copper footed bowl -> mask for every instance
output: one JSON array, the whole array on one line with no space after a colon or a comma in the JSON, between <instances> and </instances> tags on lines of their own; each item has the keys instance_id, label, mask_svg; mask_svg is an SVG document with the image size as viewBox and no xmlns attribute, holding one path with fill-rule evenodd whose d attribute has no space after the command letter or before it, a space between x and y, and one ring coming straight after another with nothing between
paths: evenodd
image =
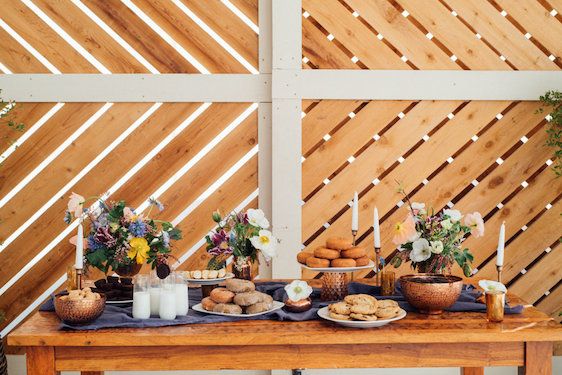
<instances>
[{"instance_id":1,"label":"copper footed bowl","mask_svg":"<svg viewBox=\"0 0 562 375\"><path fill-rule=\"evenodd\" d=\"M94 300L83 299L77 300L63 300L61 295L57 295L54 300L55 310L58 317L66 323L77 324L84 324L92 322L102 315L105 307L106 297L105 295L100 293L100 299Z\"/></svg>"},{"instance_id":2,"label":"copper footed bowl","mask_svg":"<svg viewBox=\"0 0 562 375\"><path fill-rule=\"evenodd\" d=\"M412 274L402 276L399 278L402 293L409 304L416 308L422 313L434 315L442 313L444 309L450 307L456 302L460 295L462 290L463 284L462 278L456 276L439 274Z\"/></svg>"}]
</instances>

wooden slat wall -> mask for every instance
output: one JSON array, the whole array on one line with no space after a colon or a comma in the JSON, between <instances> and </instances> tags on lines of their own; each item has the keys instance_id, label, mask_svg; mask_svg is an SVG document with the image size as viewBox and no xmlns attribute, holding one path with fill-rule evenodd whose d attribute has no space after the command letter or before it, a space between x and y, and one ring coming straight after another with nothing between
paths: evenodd
<instances>
[{"instance_id":1,"label":"wooden slat wall","mask_svg":"<svg viewBox=\"0 0 562 375\"><path fill-rule=\"evenodd\" d=\"M397 206L402 198L396 191L398 180L411 192L413 201L427 202L438 210L452 204L462 212L480 211L486 220L486 237L468 239L465 244L474 252L477 277L495 278L495 252L500 223L505 220L507 224L507 242L504 279L511 289L558 320L562 305L562 274L559 243L562 233L562 179L557 179L546 163L553 151L544 145L546 139L544 115L537 114L539 102L471 101L320 101L303 103L303 136L303 219L302 238L306 251L311 251L333 235L350 236L351 212L349 205L355 191L359 191L359 243L367 247L372 258L372 212L376 204L382 217L382 254L389 260L396 248L391 241L391 226L404 217L406 210ZM303 0L303 69L373 69L560 70L560 37L562 30L562 18L549 14L558 4L549 0L504 1L500 0L329 0L325 1ZM412 271L407 265L397 270L398 275ZM319 277L316 273L302 272L306 277ZM357 276L374 276L369 272L359 272Z\"/></svg>"},{"instance_id":2,"label":"wooden slat wall","mask_svg":"<svg viewBox=\"0 0 562 375\"><path fill-rule=\"evenodd\" d=\"M26 132L34 132L0 164L0 199L9 196L0 207L0 309L5 311L8 319L0 326L0 330L17 317L63 275L74 260L74 247L67 241L74 233L57 238L68 226L62 221L68 196L72 190L85 196L100 195L112 188L110 199L124 199L136 207L171 179L176 179L159 197L166 207L165 212L152 214L159 219L176 220L185 237L174 245L173 256L182 259L181 269L206 266L208 258L200 242L214 225L209 214L216 209L227 212L243 204L243 208L257 207L257 109L252 103L213 103L185 127L186 122L204 103L167 103L157 106L153 103L63 103L55 108L56 103L18 103L14 112L16 120L27 125L23 133L0 128L1 153ZM34 4L90 54L84 56L29 7L18 1L3 7L1 18L9 27L1 28L0 64L13 73L100 73L92 58L112 73L199 73L198 67L182 55L182 48L211 73L249 73L247 68L172 2L156 0L134 1L135 5L178 43L179 49L170 44L121 1L81 1L96 16L92 17L72 2L57 0L33 0ZM257 33L219 0L206 1L204 6L199 1L183 0L183 4L212 29L250 64L257 69ZM257 25L257 1L239 0L231 3ZM35 57L30 49L19 43L13 31L26 41L41 56ZM103 24L112 29L126 45L104 30ZM111 145L112 149L93 165L93 161ZM229 126L244 113L244 117L236 127ZM196 162L192 161L201 151L203 156ZM187 172L178 174L190 162ZM101 116L93 121L89 120L96 114ZM148 112L143 122L138 120ZM114 143L126 131L126 136ZM135 172L124 178L131 169Z\"/></svg>"}]
</instances>

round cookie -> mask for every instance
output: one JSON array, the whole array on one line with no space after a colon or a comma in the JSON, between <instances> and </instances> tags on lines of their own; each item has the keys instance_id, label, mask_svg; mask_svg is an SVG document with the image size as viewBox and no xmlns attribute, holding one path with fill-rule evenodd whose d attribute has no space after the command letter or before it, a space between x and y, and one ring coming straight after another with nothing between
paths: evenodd
<instances>
[{"instance_id":1,"label":"round cookie","mask_svg":"<svg viewBox=\"0 0 562 375\"><path fill-rule=\"evenodd\" d=\"M348 315L339 314L334 312L331 312L330 310L329 315L330 317L334 319L341 320L350 320L350 316Z\"/></svg>"},{"instance_id":2,"label":"round cookie","mask_svg":"<svg viewBox=\"0 0 562 375\"><path fill-rule=\"evenodd\" d=\"M203 309L207 310L208 311L213 311L216 304L210 297L204 297L201 302Z\"/></svg>"},{"instance_id":3,"label":"round cookie","mask_svg":"<svg viewBox=\"0 0 562 375\"><path fill-rule=\"evenodd\" d=\"M314 257L310 257L306 260L306 264L308 267L315 268L326 268L330 266L330 260L326 259L322 259Z\"/></svg>"},{"instance_id":4,"label":"round cookie","mask_svg":"<svg viewBox=\"0 0 562 375\"><path fill-rule=\"evenodd\" d=\"M377 306L377 300L375 297L365 294L357 294L353 295L349 295L344 298L344 301L349 304L353 305L360 304L371 304Z\"/></svg>"},{"instance_id":5,"label":"round cookie","mask_svg":"<svg viewBox=\"0 0 562 375\"><path fill-rule=\"evenodd\" d=\"M234 304L217 304L213 309L214 313L215 312L230 314L241 314L243 309L239 306Z\"/></svg>"},{"instance_id":6,"label":"round cookie","mask_svg":"<svg viewBox=\"0 0 562 375\"><path fill-rule=\"evenodd\" d=\"M246 314L254 314L264 312L269 310L273 307L271 303L263 302L259 302L248 306L245 310Z\"/></svg>"},{"instance_id":7,"label":"round cookie","mask_svg":"<svg viewBox=\"0 0 562 375\"><path fill-rule=\"evenodd\" d=\"M227 279L225 283L226 288L230 291L236 293L241 293L245 292L254 291L255 289L255 284L252 282L247 280L237 279Z\"/></svg>"},{"instance_id":8,"label":"round cookie","mask_svg":"<svg viewBox=\"0 0 562 375\"><path fill-rule=\"evenodd\" d=\"M366 266L370 263L370 259L366 256L363 256L365 257L362 257L355 259L356 265L358 267Z\"/></svg>"},{"instance_id":9,"label":"round cookie","mask_svg":"<svg viewBox=\"0 0 562 375\"><path fill-rule=\"evenodd\" d=\"M336 302L338 303L330 304L329 307L329 311L339 314L344 315L349 315L351 312L350 307L351 306L344 302Z\"/></svg>"},{"instance_id":10,"label":"round cookie","mask_svg":"<svg viewBox=\"0 0 562 375\"><path fill-rule=\"evenodd\" d=\"M314 254L309 252L306 252L302 251L297 254L297 261L302 264L306 264L306 260L310 257L314 256Z\"/></svg>"},{"instance_id":11,"label":"round cookie","mask_svg":"<svg viewBox=\"0 0 562 375\"><path fill-rule=\"evenodd\" d=\"M396 301L392 300L378 300L378 302L377 306L379 309L393 307L399 307L398 303Z\"/></svg>"},{"instance_id":12,"label":"round cookie","mask_svg":"<svg viewBox=\"0 0 562 375\"><path fill-rule=\"evenodd\" d=\"M399 314L401 309L398 307L384 307L386 308L381 308L376 310L376 316L381 319L389 319L394 317L398 315Z\"/></svg>"},{"instance_id":13,"label":"round cookie","mask_svg":"<svg viewBox=\"0 0 562 375\"><path fill-rule=\"evenodd\" d=\"M340 257L340 252L339 250L335 250L322 247L319 247L314 250L314 255L316 258L327 259L331 260L336 259Z\"/></svg>"},{"instance_id":14,"label":"round cookie","mask_svg":"<svg viewBox=\"0 0 562 375\"><path fill-rule=\"evenodd\" d=\"M331 237L327 239L326 243L326 247L330 249L341 250L345 250L353 247L353 245L352 240L341 237Z\"/></svg>"},{"instance_id":15,"label":"round cookie","mask_svg":"<svg viewBox=\"0 0 562 375\"><path fill-rule=\"evenodd\" d=\"M257 292L259 297L259 302L263 302L271 305L273 302L273 297L265 293L259 292Z\"/></svg>"},{"instance_id":16,"label":"round cookie","mask_svg":"<svg viewBox=\"0 0 562 375\"><path fill-rule=\"evenodd\" d=\"M351 318L355 320L366 321L374 321L378 319L376 315L362 314L355 313L351 313L350 316Z\"/></svg>"},{"instance_id":17,"label":"round cookie","mask_svg":"<svg viewBox=\"0 0 562 375\"><path fill-rule=\"evenodd\" d=\"M230 303L232 302L235 295L234 293L225 288L214 288L210 293L210 297L214 302L219 303Z\"/></svg>"},{"instance_id":18,"label":"round cookie","mask_svg":"<svg viewBox=\"0 0 562 375\"><path fill-rule=\"evenodd\" d=\"M331 264L331 267L339 268L346 267L356 267L356 261L353 259L339 258L331 261L330 266Z\"/></svg>"},{"instance_id":19,"label":"round cookie","mask_svg":"<svg viewBox=\"0 0 562 375\"><path fill-rule=\"evenodd\" d=\"M376 304L368 303L364 303L360 304L355 304L350 307L351 313L365 315L372 315L376 313L377 311L377 306Z\"/></svg>"},{"instance_id":20,"label":"round cookie","mask_svg":"<svg viewBox=\"0 0 562 375\"><path fill-rule=\"evenodd\" d=\"M351 249L345 250L341 252L341 256L344 258L351 258L355 259L365 257L366 255L366 251L364 248L360 247L352 247Z\"/></svg>"},{"instance_id":21,"label":"round cookie","mask_svg":"<svg viewBox=\"0 0 562 375\"><path fill-rule=\"evenodd\" d=\"M250 292L239 293L234 296L234 300L233 298L234 303L240 306L244 307L252 305L257 303L260 302L261 297L259 292L254 291L250 291Z\"/></svg>"}]
</instances>

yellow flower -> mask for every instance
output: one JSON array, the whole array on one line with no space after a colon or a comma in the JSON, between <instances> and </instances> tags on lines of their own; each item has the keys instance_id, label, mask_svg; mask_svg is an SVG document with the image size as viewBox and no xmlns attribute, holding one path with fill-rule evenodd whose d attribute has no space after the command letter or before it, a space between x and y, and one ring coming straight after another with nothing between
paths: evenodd
<instances>
[{"instance_id":1,"label":"yellow flower","mask_svg":"<svg viewBox=\"0 0 562 375\"><path fill-rule=\"evenodd\" d=\"M135 237L130 240L129 243L131 247L127 254L130 259L136 259L136 264L143 264L146 262L150 248L146 239L145 238Z\"/></svg>"}]
</instances>

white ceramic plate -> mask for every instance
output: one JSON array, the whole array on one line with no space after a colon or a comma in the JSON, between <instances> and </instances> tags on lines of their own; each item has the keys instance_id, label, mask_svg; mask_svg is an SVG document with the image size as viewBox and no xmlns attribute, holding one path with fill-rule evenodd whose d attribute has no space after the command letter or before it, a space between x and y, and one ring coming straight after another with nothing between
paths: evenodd
<instances>
[{"instance_id":1,"label":"white ceramic plate","mask_svg":"<svg viewBox=\"0 0 562 375\"><path fill-rule=\"evenodd\" d=\"M106 300L106 304L111 305L115 305L126 304L133 303L133 300L131 299L129 300L117 300L109 301L111 300Z\"/></svg>"},{"instance_id":2,"label":"white ceramic plate","mask_svg":"<svg viewBox=\"0 0 562 375\"><path fill-rule=\"evenodd\" d=\"M402 319L407 315L406 311L402 310L400 314L394 318L388 319L381 319L373 321L350 321L334 319L329 316L329 312L328 307L323 307L317 312L320 317L326 320L334 322L345 327L358 328L371 328L380 327L385 325L391 322L396 321Z\"/></svg>"},{"instance_id":3,"label":"white ceramic plate","mask_svg":"<svg viewBox=\"0 0 562 375\"><path fill-rule=\"evenodd\" d=\"M302 265L303 268L314 271L319 272L328 272L332 273L347 272L351 272L361 270L374 268L375 265L373 261L370 261L368 265L364 266L356 267L339 267L315 268L309 267L305 265Z\"/></svg>"},{"instance_id":4,"label":"white ceramic plate","mask_svg":"<svg viewBox=\"0 0 562 375\"><path fill-rule=\"evenodd\" d=\"M232 317L252 317L261 315L265 314L281 309L284 305L284 303L277 301L273 301L273 304L272 309L260 313L250 314L232 314L222 313L210 311L205 310L200 303L193 306L192 309L199 312L215 315L227 316Z\"/></svg>"},{"instance_id":5,"label":"white ceramic plate","mask_svg":"<svg viewBox=\"0 0 562 375\"><path fill-rule=\"evenodd\" d=\"M225 277L220 278L208 279L193 279L191 278L185 279L190 283L201 285L212 285L217 284L226 280L234 277L234 273L226 273Z\"/></svg>"}]
</instances>

